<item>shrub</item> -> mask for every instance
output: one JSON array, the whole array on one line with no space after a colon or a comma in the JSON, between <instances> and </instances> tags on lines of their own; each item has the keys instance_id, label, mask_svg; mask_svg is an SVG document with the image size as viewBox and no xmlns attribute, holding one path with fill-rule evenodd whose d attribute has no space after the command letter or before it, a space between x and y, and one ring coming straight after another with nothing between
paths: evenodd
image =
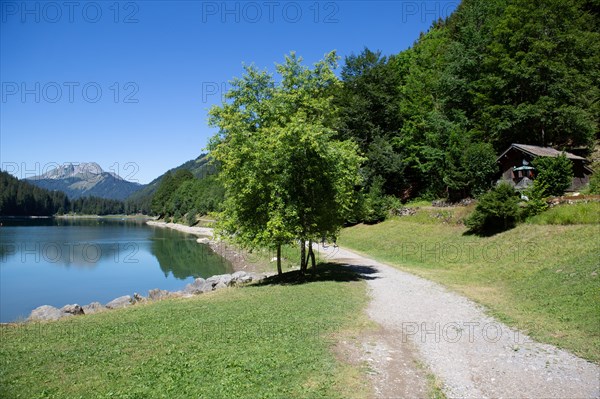
<instances>
[{"instance_id":1,"label":"shrub","mask_svg":"<svg viewBox=\"0 0 600 399\"><path fill-rule=\"evenodd\" d=\"M522 209L521 214L521 219L523 220L541 213L549 208L544 195L548 190L546 184L542 182L536 182L530 189L525 191L525 195L529 198L525 205Z\"/></svg>"},{"instance_id":2,"label":"shrub","mask_svg":"<svg viewBox=\"0 0 600 399\"><path fill-rule=\"evenodd\" d=\"M543 196L559 196L564 194L571 184L573 176L572 163L564 153L557 157L539 157L534 160L533 164L537 170L537 175L534 183L534 187L537 183L539 191L543 186Z\"/></svg>"},{"instance_id":3,"label":"shrub","mask_svg":"<svg viewBox=\"0 0 600 399\"><path fill-rule=\"evenodd\" d=\"M188 226L192 226L196 224L196 215L197 213L195 209L193 209L187 213L186 216L186 222Z\"/></svg>"},{"instance_id":4,"label":"shrub","mask_svg":"<svg viewBox=\"0 0 600 399\"><path fill-rule=\"evenodd\" d=\"M600 194L600 164L594 164L593 167L594 172L590 178L589 184L586 191L590 194L596 194L596 195Z\"/></svg>"},{"instance_id":5,"label":"shrub","mask_svg":"<svg viewBox=\"0 0 600 399\"><path fill-rule=\"evenodd\" d=\"M503 182L498 185L480 197L474 212L466 219L465 223L471 232L482 234L493 233L506 230L515 226L518 219L519 211L518 205L519 201L515 191L511 185Z\"/></svg>"},{"instance_id":6,"label":"shrub","mask_svg":"<svg viewBox=\"0 0 600 399\"><path fill-rule=\"evenodd\" d=\"M364 210L363 221L366 223L377 223L383 221L387 217L389 208L388 207L388 201L387 201L383 191L383 180L380 176L376 176L368 192L364 198Z\"/></svg>"}]
</instances>

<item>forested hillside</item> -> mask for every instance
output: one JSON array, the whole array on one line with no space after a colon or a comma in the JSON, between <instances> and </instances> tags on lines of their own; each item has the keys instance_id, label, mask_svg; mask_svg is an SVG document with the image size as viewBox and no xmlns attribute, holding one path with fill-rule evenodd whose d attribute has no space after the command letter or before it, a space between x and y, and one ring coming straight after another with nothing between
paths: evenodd
<instances>
[{"instance_id":1,"label":"forested hillside","mask_svg":"<svg viewBox=\"0 0 600 399\"><path fill-rule=\"evenodd\" d=\"M153 198L165 176L173 174L180 170L188 170L192 176L199 180L212 175L216 174L216 167L210 163L206 154L201 154L200 156L193 160L188 161L177 167L169 170L164 174L158 177L148 184L142 189L132 194L127 200L126 204L128 208L136 210L146 214L150 214L152 210L152 202ZM182 213L185 214L187 210Z\"/></svg>"},{"instance_id":2,"label":"forested hillside","mask_svg":"<svg viewBox=\"0 0 600 399\"><path fill-rule=\"evenodd\" d=\"M371 188L406 199L420 196L457 198L476 195L489 188L496 169L495 156L513 142L569 149L590 149L598 136L600 115L600 44L598 3L584 0L565 1L561 0L465 0L446 21L439 21L408 50L388 57L368 49L346 58L341 75L343 86L337 96L340 117L339 136L355 139L368 159L364 168L367 191Z\"/></svg>"}]
</instances>

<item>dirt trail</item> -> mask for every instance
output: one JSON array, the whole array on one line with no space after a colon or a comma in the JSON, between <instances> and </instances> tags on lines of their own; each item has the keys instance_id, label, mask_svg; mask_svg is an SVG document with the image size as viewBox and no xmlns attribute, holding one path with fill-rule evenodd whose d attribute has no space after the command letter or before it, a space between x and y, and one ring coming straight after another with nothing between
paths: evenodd
<instances>
[{"instance_id":1,"label":"dirt trail","mask_svg":"<svg viewBox=\"0 0 600 399\"><path fill-rule=\"evenodd\" d=\"M362 356L375 371L371 376L377 398L404 397L412 392L406 388L407 379L401 376L403 368L412 366L414 362L404 362L397 358L399 353L408 360L417 356L442 383L444 393L450 398L600 398L600 367L550 345L535 342L523 333L516 331L488 316L481 306L428 280L401 271L341 248L318 246L322 258L355 267L365 275L372 299L367 310L369 316L381 326L386 335L372 345L377 349L369 352L366 347ZM418 381L424 379L413 368L409 373ZM415 396L422 396L422 386L414 392Z\"/></svg>"}]
</instances>

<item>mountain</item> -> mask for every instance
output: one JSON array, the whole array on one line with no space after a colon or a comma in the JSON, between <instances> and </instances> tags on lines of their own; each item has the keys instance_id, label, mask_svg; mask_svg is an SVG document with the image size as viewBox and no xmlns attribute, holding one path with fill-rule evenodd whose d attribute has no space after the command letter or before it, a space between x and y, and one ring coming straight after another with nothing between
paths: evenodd
<instances>
[{"instance_id":1,"label":"mountain","mask_svg":"<svg viewBox=\"0 0 600 399\"><path fill-rule=\"evenodd\" d=\"M32 177L27 179L28 182L37 186L43 188L53 191L61 191L67 194L69 198L74 199L82 197L92 196L109 199L123 200L144 187L144 185L127 181L113 173L104 171L96 162L74 164L70 163L64 164L41 175Z\"/></svg>"}]
</instances>

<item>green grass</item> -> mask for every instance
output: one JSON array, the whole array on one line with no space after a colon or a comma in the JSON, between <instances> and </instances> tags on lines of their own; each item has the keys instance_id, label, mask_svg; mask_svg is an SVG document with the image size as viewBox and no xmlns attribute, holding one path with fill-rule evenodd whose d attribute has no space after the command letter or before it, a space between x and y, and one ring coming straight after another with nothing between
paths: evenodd
<instances>
[{"instance_id":1,"label":"green grass","mask_svg":"<svg viewBox=\"0 0 600 399\"><path fill-rule=\"evenodd\" d=\"M359 225L343 230L339 243L382 261L441 283L486 306L492 315L509 324L527 332L535 339L557 345L595 362L600 363L600 248L599 244L600 224L574 225L546 225L524 224L506 232L489 237L465 235L466 228L456 223L444 223L442 219L435 223L422 223L422 219L431 221L431 211L422 211L426 214L397 218L373 226Z\"/></svg>"},{"instance_id":2,"label":"green grass","mask_svg":"<svg viewBox=\"0 0 600 399\"><path fill-rule=\"evenodd\" d=\"M533 217L528 220L529 223L544 225L552 224L557 225L588 224L600 224L600 202L591 202L587 203L580 203L559 205L549 209L542 213Z\"/></svg>"},{"instance_id":3,"label":"green grass","mask_svg":"<svg viewBox=\"0 0 600 399\"><path fill-rule=\"evenodd\" d=\"M110 398L312 398L365 397L357 371L336 360L330 348L339 335L359 331L366 321L360 315L367 301L364 283L351 278L339 278L338 268L326 267L316 281L302 284L293 283L229 289L188 299L174 299L93 315L76 317L57 322L0 327L0 398Z\"/></svg>"}]
</instances>

